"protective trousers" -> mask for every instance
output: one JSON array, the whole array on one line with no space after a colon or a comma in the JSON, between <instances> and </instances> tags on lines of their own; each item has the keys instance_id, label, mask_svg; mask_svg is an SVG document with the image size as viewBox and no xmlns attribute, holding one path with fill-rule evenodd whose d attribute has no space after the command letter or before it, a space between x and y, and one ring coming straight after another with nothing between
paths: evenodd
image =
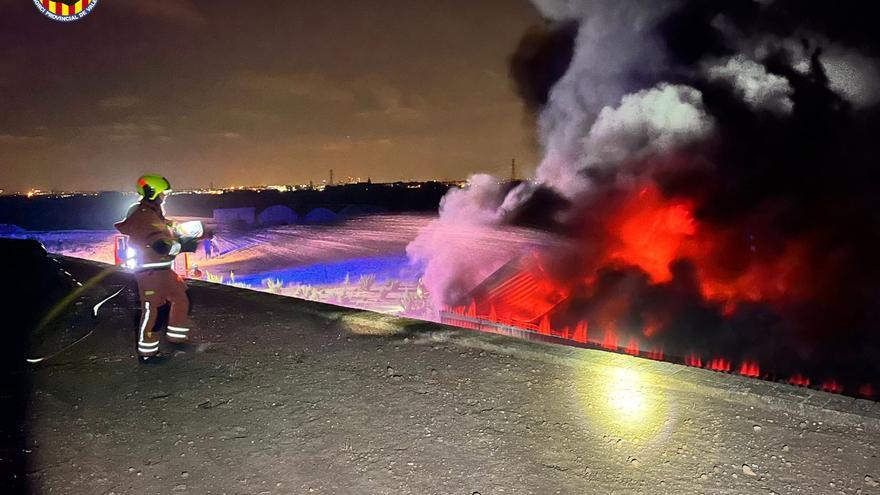
<instances>
[{"instance_id":1,"label":"protective trousers","mask_svg":"<svg viewBox=\"0 0 880 495\"><path fill-rule=\"evenodd\" d=\"M187 288L185 282L171 269L147 270L136 273L136 279L138 284L142 313L138 328L138 342L137 349L140 356L147 357L156 355L159 350L159 339L154 327L157 320L158 308L167 303L171 303L170 314L165 335L167 341L174 343L188 343L190 328L188 319L189 301L186 292Z\"/></svg>"}]
</instances>

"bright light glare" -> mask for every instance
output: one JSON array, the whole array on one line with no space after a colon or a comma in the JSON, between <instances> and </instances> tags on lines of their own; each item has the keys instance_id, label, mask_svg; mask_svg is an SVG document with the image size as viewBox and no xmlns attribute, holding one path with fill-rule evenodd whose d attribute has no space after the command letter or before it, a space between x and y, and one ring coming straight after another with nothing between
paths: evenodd
<instances>
[{"instance_id":1,"label":"bright light glare","mask_svg":"<svg viewBox=\"0 0 880 495\"><path fill-rule=\"evenodd\" d=\"M127 247L125 252L126 258L125 263L124 261L124 266L129 269L135 269L137 266L137 254L136 250L131 247Z\"/></svg>"},{"instance_id":2,"label":"bright light glare","mask_svg":"<svg viewBox=\"0 0 880 495\"><path fill-rule=\"evenodd\" d=\"M577 383L579 391L580 403L588 420L608 434L639 442L651 442L661 437L669 424L670 406L667 395L659 374L643 366L635 357L606 353L585 361L578 373L579 379Z\"/></svg>"},{"instance_id":3,"label":"bright light glare","mask_svg":"<svg viewBox=\"0 0 880 495\"><path fill-rule=\"evenodd\" d=\"M608 399L608 403L611 409L619 415L620 419L625 420L636 420L642 418L646 411L647 405L641 377L636 371L630 369L616 368L610 377L611 381L609 384Z\"/></svg>"},{"instance_id":4,"label":"bright light glare","mask_svg":"<svg viewBox=\"0 0 880 495\"><path fill-rule=\"evenodd\" d=\"M179 236L183 238L191 238L193 239L201 237L204 233L203 225L201 221L190 221L181 223L176 226L176 230Z\"/></svg>"}]
</instances>

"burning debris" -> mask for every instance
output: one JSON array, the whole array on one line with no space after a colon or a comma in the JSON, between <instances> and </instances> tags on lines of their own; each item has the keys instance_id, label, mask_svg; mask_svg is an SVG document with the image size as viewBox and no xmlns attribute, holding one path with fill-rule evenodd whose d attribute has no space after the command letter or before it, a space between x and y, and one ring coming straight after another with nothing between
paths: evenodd
<instances>
[{"instance_id":1,"label":"burning debris","mask_svg":"<svg viewBox=\"0 0 880 495\"><path fill-rule=\"evenodd\" d=\"M626 353L663 357L714 370L775 379L836 392L871 396L880 378L880 263L880 199L875 139L880 133L880 47L864 3L787 0L721 2L622 0L534 0L549 26L527 34L512 60L512 74L528 104L536 110L543 155L534 181L505 189L482 175L468 189L451 193L442 203L440 224L512 225L524 222L561 233L570 241L516 261L478 285L479 260L467 255L467 243L424 237L414 241L436 306L453 306L466 319L492 321ZM569 60L565 70L559 70L561 56Z\"/></svg>"}]
</instances>

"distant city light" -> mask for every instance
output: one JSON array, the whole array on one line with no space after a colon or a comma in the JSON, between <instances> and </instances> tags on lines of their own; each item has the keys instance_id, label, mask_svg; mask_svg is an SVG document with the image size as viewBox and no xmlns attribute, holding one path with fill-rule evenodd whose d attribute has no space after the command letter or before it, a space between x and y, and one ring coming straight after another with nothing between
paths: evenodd
<instances>
[{"instance_id":1,"label":"distant city light","mask_svg":"<svg viewBox=\"0 0 880 495\"><path fill-rule=\"evenodd\" d=\"M224 187L212 187L173 190L173 195L217 195L245 191L259 193L273 191L271 192L287 193L301 191L323 191L328 188L362 187L367 188L373 186L398 187L417 189L428 187L432 184L440 184L450 187L466 187L469 182L462 180L395 181L391 182L373 182L369 177L365 183L360 177L352 177L349 182L339 182L331 185L325 180L319 183L260 185L232 185ZM99 191L53 190L47 191L35 188L22 191L5 191L0 188L0 196L16 196L30 198L40 197L57 198L65 198L81 196L97 196L103 194L113 194L134 195L134 191Z\"/></svg>"}]
</instances>

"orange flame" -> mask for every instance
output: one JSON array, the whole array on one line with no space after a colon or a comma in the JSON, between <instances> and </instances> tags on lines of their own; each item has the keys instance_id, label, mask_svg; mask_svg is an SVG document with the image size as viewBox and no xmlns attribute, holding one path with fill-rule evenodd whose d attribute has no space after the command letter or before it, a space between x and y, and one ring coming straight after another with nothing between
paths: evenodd
<instances>
[{"instance_id":1,"label":"orange flame","mask_svg":"<svg viewBox=\"0 0 880 495\"><path fill-rule=\"evenodd\" d=\"M792 385L805 387L809 387L811 383L810 379L801 375L797 374L789 378L789 383Z\"/></svg>"},{"instance_id":2,"label":"orange flame","mask_svg":"<svg viewBox=\"0 0 880 495\"><path fill-rule=\"evenodd\" d=\"M708 368L714 371L723 372L729 372L731 369L731 363L723 358L715 358L710 361L707 367Z\"/></svg>"},{"instance_id":3,"label":"orange flame","mask_svg":"<svg viewBox=\"0 0 880 495\"><path fill-rule=\"evenodd\" d=\"M625 350L626 353L631 355L638 356L640 353L638 342L634 338L630 338L629 342Z\"/></svg>"},{"instance_id":4,"label":"orange flame","mask_svg":"<svg viewBox=\"0 0 880 495\"><path fill-rule=\"evenodd\" d=\"M843 387L840 383L833 379L831 379L826 381L821 385L820 389L827 392L836 393L840 393L843 391Z\"/></svg>"},{"instance_id":5,"label":"orange flame","mask_svg":"<svg viewBox=\"0 0 880 495\"><path fill-rule=\"evenodd\" d=\"M655 188L644 188L635 199L626 204L612 222L619 244L609 252L609 261L616 261L639 267L647 273L655 283L667 282L671 279L669 264L680 255L681 248L686 239L696 233L696 223L692 214L692 206L684 202L664 201Z\"/></svg>"},{"instance_id":6,"label":"orange flame","mask_svg":"<svg viewBox=\"0 0 880 495\"><path fill-rule=\"evenodd\" d=\"M610 328L606 330L601 346L605 349L610 350L616 350L618 347L618 337L616 332L614 328Z\"/></svg>"},{"instance_id":7,"label":"orange flame","mask_svg":"<svg viewBox=\"0 0 880 495\"><path fill-rule=\"evenodd\" d=\"M740 367L739 374L744 376L751 377L755 378L760 377L760 369L758 363L750 361L744 361Z\"/></svg>"},{"instance_id":8,"label":"orange flame","mask_svg":"<svg viewBox=\"0 0 880 495\"><path fill-rule=\"evenodd\" d=\"M588 343L588 323L585 321L580 321L575 328L574 335L572 336L572 340L582 343Z\"/></svg>"},{"instance_id":9,"label":"orange flame","mask_svg":"<svg viewBox=\"0 0 880 495\"><path fill-rule=\"evenodd\" d=\"M738 303L762 301L771 302L800 294L806 286L798 278L804 267L804 245L790 243L778 252L764 253L754 244L741 248L750 252L735 252L743 261L733 273L725 267L731 246L739 242L733 235L700 223L694 217L694 205L688 201L664 198L655 187L646 187L622 206L616 215L612 215L607 227L614 241L599 266L621 264L638 267L648 275L652 282L657 284L671 281L670 265L676 260L687 259L696 267L701 292L705 299L722 303L725 313L732 313ZM646 326L646 332L653 330Z\"/></svg>"},{"instance_id":10,"label":"orange flame","mask_svg":"<svg viewBox=\"0 0 880 495\"><path fill-rule=\"evenodd\" d=\"M695 355L696 354L689 354L685 359L685 363L687 366L696 367L702 367L702 361L700 357Z\"/></svg>"}]
</instances>

